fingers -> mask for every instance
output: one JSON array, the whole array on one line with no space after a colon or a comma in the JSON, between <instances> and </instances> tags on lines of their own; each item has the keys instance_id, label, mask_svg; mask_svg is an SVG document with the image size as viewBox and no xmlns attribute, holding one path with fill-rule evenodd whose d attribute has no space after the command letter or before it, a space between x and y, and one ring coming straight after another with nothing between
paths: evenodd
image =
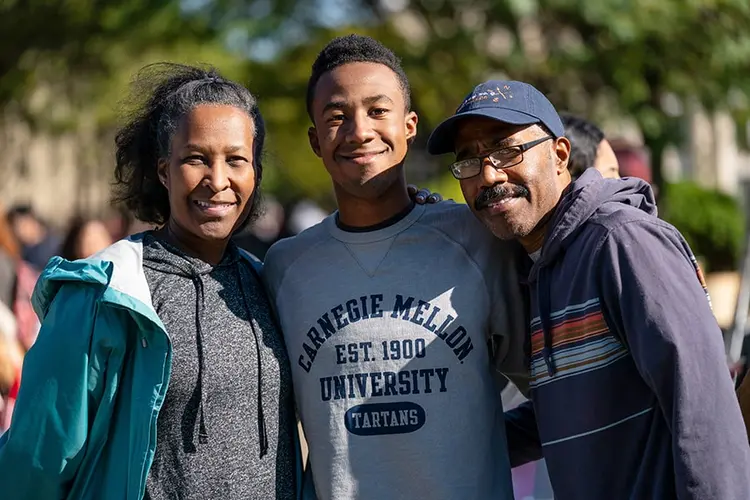
<instances>
[{"instance_id":1,"label":"fingers","mask_svg":"<svg viewBox=\"0 0 750 500\"><path fill-rule=\"evenodd\" d=\"M431 194L430 190L422 188L417 193L415 198L416 202L420 204L424 204L429 202L428 199L431 195Z\"/></svg>"},{"instance_id":2,"label":"fingers","mask_svg":"<svg viewBox=\"0 0 750 500\"><path fill-rule=\"evenodd\" d=\"M418 204L432 204L437 203L443 201L443 197L438 193L431 193L430 189L424 188L420 188L410 183L407 187L407 191L411 199L415 201Z\"/></svg>"}]
</instances>

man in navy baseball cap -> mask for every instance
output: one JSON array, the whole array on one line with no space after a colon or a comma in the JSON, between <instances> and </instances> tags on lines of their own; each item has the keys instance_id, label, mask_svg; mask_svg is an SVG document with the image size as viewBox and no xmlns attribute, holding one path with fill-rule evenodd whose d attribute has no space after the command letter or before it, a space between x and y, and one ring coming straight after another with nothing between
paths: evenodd
<instances>
[{"instance_id":1,"label":"man in navy baseball cap","mask_svg":"<svg viewBox=\"0 0 750 500\"><path fill-rule=\"evenodd\" d=\"M518 239L534 263L528 277L530 297L529 384L533 411L520 411L508 421L528 431L538 430L538 441L520 456L513 442L518 433L507 431L511 462L516 465L541 454L542 446L553 489L556 497L581 499L688 498L750 499L750 447L725 357L722 335L711 310L701 274L691 249L678 230L658 218L651 187L641 179L604 179L596 169L587 169L573 184L567 167L571 146L553 105L531 85L519 82L490 81L476 87L452 116L436 128L427 145L432 154L455 152L451 168L472 211L499 239ZM524 415L535 415L537 426L529 425Z\"/></svg>"},{"instance_id":2,"label":"man in navy baseball cap","mask_svg":"<svg viewBox=\"0 0 750 500\"><path fill-rule=\"evenodd\" d=\"M561 192L571 181L566 167L570 152L570 143L564 136L564 128L556 109L543 94L531 85L523 82L490 80L475 87L458 108L455 114L437 127L428 140L428 151L432 154L456 153L456 160L451 166L452 174L460 181L464 196L477 217L497 236L503 239L518 239L533 246L541 241L544 224L556 206ZM483 169L487 161L495 168Z\"/></svg>"}]
</instances>

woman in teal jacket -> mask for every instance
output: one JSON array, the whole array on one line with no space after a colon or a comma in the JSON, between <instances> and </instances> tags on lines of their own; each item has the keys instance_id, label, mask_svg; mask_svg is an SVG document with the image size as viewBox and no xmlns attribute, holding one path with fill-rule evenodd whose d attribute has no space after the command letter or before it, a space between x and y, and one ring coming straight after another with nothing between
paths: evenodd
<instances>
[{"instance_id":1,"label":"woman in teal jacket","mask_svg":"<svg viewBox=\"0 0 750 500\"><path fill-rule=\"evenodd\" d=\"M43 323L37 340L27 355L11 428L0 439L0 481L5 499L299 498L301 485L299 448L289 366L284 346L257 273L257 262L230 242L231 235L251 222L257 211L265 129L255 98L242 86L221 77L216 71L162 63L145 68L136 81L134 96L140 103L116 137L117 200L124 202L138 219L161 227L118 242L92 258L72 262L54 257L40 276L32 301Z\"/></svg>"}]
</instances>

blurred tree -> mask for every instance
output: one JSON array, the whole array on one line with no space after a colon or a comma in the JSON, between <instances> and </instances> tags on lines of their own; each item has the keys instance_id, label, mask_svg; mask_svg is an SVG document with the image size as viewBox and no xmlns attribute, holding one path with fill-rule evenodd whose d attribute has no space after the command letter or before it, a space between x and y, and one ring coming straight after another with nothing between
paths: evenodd
<instances>
[{"instance_id":1,"label":"blurred tree","mask_svg":"<svg viewBox=\"0 0 750 500\"><path fill-rule=\"evenodd\" d=\"M532 82L551 97L559 107L600 119L616 114L634 117L653 156L655 181L661 185L661 154L667 144L682 140L679 118L694 99L710 110L728 109L744 124L750 111L750 2L743 0L538 0L364 0L364 5L378 16L400 42L390 44L403 57L415 91L415 101L428 128L451 112L473 85L489 77L499 76Z\"/></svg>"},{"instance_id":2,"label":"blurred tree","mask_svg":"<svg viewBox=\"0 0 750 500\"><path fill-rule=\"evenodd\" d=\"M660 215L680 231L697 257L703 259L706 272L728 271L736 269L743 249L745 227L745 215L739 203L735 198L715 190L706 188L692 182L681 182L677 183L666 183L660 203Z\"/></svg>"},{"instance_id":3,"label":"blurred tree","mask_svg":"<svg viewBox=\"0 0 750 500\"><path fill-rule=\"evenodd\" d=\"M55 74L59 83L79 73L91 79L106 70L109 62L107 58L111 47L125 45L136 50L163 44L171 39L187 37L202 38L211 35L202 22L184 19L180 14L179 2L160 0L135 0L127 2L108 2L100 0L78 0L56 1L34 0L4 0L0 6L0 72L0 99L4 101L22 96L48 73Z\"/></svg>"},{"instance_id":4,"label":"blurred tree","mask_svg":"<svg viewBox=\"0 0 750 500\"><path fill-rule=\"evenodd\" d=\"M84 192L94 186L105 187L112 170L112 138L114 125L122 109L121 102L132 76L144 65L159 61L213 64L229 78L246 81L246 57L229 48L226 29L197 8L195 0L131 0L125 3L100 0L0 0L0 127L31 126L38 137L54 134L73 139L75 155L71 160L75 165L78 190ZM16 162L0 162L0 171L23 171L25 155L15 154ZM90 209L81 195L78 202L79 209Z\"/></svg>"},{"instance_id":5,"label":"blurred tree","mask_svg":"<svg viewBox=\"0 0 750 500\"><path fill-rule=\"evenodd\" d=\"M28 120L43 126L75 127L83 114L94 113L95 124L105 123L112 118L116 104L111 98L122 94L125 84L136 69L146 63L165 59L189 62L200 56L215 64L226 63L229 55L217 30L201 17L184 12L178 0L131 0L127 2L110 2L102 0L4 0L0 7L0 88L0 105L9 103Z\"/></svg>"},{"instance_id":6,"label":"blurred tree","mask_svg":"<svg viewBox=\"0 0 750 500\"><path fill-rule=\"evenodd\" d=\"M325 16L334 16L335 9L320 10L321 0L310 3L286 1L274 4L295 13L285 20L279 11L266 32L253 21L248 33L265 37L277 51L270 62L248 65L251 87L261 94L269 123L271 149L277 156L273 189L293 197L304 195L328 199L328 181L318 160L313 157L304 138L309 123L302 102L309 68L319 49L333 36L353 31L374 35L401 56L412 85L414 106L420 116L420 133L408 161L410 177L460 200L460 191L444 168L434 180L437 165L446 166L448 159L433 160L422 153L427 134L442 119L450 114L473 85L492 76L530 81L551 97L558 107L604 121L618 115L635 120L652 155L655 183L662 184L661 159L665 146L684 141L684 117L694 102L710 110L728 109L743 125L750 115L750 2L739 0L507 0L363 0L347 2L350 12L355 5L359 22L331 29L325 25ZM242 18L243 1L222 0L222 7ZM293 30L297 38L281 35L273 30L287 23L305 29ZM248 56L262 58L252 52L259 45L247 44Z\"/></svg>"},{"instance_id":7,"label":"blurred tree","mask_svg":"<svg viewBox=\"0 0 750 500\"><path fill-rule=\"evenodd\" d=\"M213 63L229 76L245 82L259 95L269 130L268 166L265 187L287 202L303 195L331 205L328 177L307 144L306 131L310 124L303 101L311 63L322 46L334 36L354 31L375 36L401 56L413 87L414 105L420 116L420 132L408 161L410 178L461 199L456 184L446 172L447 158L436 160L424 155L423 147L430 130L453 110L474 84L494 76L532 81L560 107L601 121L614 116L632 117L641 129L654 161L655 179L661 183L660 153L667 144L682 141L682 118L693 101L711 109L729 109L741 124L750 116L750 3L746 0L427 0L133 0L124 3L99 0L0 0L0 104L11 102L40 123L74 127L86 122L105 129L112 121L125 85L134 71L146 63L161 60Z\"/></svg>"},{"instance_id":8,"label":"blurred tree","mask_svg":"<svg viewBox=\"0 0 750 500\"><path fill-rule=\"evenodd\" d=\"M4 115L13 121L20 117L35 126L54 131L87 129L80 135L80 149L111 149L111 133L130 79L145 64L164 60L194 64L207 63L216 66L228 77L247 83L254 92L264 98L263 107L269 120L268 172L264 186L268 190L281 190L281 199L287 202L304 195L330 202L327 178L307 146L307 123L303 102L308 68L319 47L313 43L301 44L302 40L325 36L327 20L322 18L315 2L255 0L238 2L223 0L131 0L127 2L109 2L102 0L0 0L0 108L11 109L12 113ZM89 161L80 164L80 169L110 169L110 162L101 162L102 154L92 153ZM312 170L303 169L299 174L285 165L309 166ZM308 64L300 64L294 58L305 58ZM339 14L351 18L350 13L339 10ZM282 56L277 52L292 47Z\"/></svg>"}]
</instances>

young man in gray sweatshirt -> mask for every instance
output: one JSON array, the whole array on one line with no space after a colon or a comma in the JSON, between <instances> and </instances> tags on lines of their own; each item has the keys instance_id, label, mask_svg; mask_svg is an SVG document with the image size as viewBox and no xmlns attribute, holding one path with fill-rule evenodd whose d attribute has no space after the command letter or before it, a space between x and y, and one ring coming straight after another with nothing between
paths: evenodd
<instances>
[{"instance_id":1,"label":"young man in gray sweatshirt","mask_svg":"<svg viewBox=\"0 0 750 500\"><path fill-rule=\"evenodd\" d=\"M291 362L298 409L309 446L310 465L316 493L321 500L380 499L513 499L502 407L496 377L496 367L521 387L526 386L526 364L523 353L526 319L513 257L516 247L495 238L473 216L466 206L449 203L415 206L408 196L403 167L408 145L416 134L417 115L410 110L409 84L395 55L371 38L352 35L329 42L313 65L306 102L313 125L309 132L310 143L332 179L339 210L317 226L271 247L265 262L265 276L278 312Z\"/></svg>"}]
</instances>

